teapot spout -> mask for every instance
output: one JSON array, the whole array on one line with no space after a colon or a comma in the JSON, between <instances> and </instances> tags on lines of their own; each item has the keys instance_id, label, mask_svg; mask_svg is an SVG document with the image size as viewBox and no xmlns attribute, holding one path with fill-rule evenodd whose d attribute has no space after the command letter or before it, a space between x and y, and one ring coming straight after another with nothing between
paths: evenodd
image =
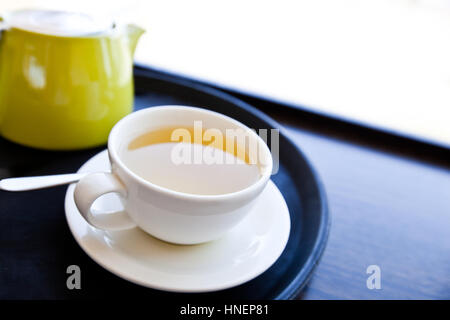
<instances>
[{"instance_id":1,"label":"teapot spout","mask_svg":"<svg viewBox=\"0 0 450 320\"><path fill-rule=\"evenodd\" d=\"M129 47L131 54L131 56L133 56L139 39L140 37L145 31L144 29L136 25L132 24L128 24L126 27L126 33L128 40Z\"/></svg>"}]
</instances>

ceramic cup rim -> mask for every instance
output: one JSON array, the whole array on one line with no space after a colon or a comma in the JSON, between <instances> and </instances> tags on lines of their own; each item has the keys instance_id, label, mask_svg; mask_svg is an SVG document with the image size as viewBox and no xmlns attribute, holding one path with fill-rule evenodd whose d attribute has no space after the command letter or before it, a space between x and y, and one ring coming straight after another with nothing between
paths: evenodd
<instances>
[{"instance_id":1,"label":"ceramic cup rim","mask_svg":"<svg viewBox=\"0 0 450 320\"><path fill-rule=\"evenodd\" d=\"M198 201L214 201L232 199L239 197L245 198L264 186L270 178L272 171L273 161L271 153L265 142L254 132L248 127L236 120L220 113L199 107L195 107L178 105L162 105L143 109L134 112L126 116L116 123L109 135L108 142L108 152L112 163L118 166L125 172L127 176L132 178L134 182L148 189L177 198ZM210 195L206 194L193 194L185 192L176 191L153 183L139 176L126 166L120 157L118 149L119 142L123 139L122 135L122 128L127 124L139 118L161 110L169 112L187 112L194 111L217 117L250 132L250 134L255 135L258 142L258 147L262 148L267 164L261 170L261 176L253 183L247 187L234 192L228 193Z\"/></svg>"}]
</instances>

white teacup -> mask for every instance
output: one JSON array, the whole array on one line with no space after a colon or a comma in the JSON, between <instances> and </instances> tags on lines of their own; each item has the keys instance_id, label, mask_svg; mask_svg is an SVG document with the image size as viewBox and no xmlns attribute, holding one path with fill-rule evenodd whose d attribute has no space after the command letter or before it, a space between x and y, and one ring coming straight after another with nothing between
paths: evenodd
<instances>
[{"instance_id":1,"label":"white teacup","mask_svg":"<svg viewBox=\"0 0 450 320\"><path fill-rule=\"evenodd\" d=\"M85 177L77 184L74 195L77 207L88 223L97 228L108 230L118 230L131 228L137 226L153 236L168 242L183 244L194 244L214 240L222 236L241 221L249 212L268 182L272 171L272 157L269 149L263 140L253 131L241 123L222 114L199 108L179 106L160 106L146 109L132 113L118 122L109 134L108 147L112 173L92 173ZM175 127L191 126L196 121L202 121L204 128L231 129L242 129L258 147L258 165L260 169L259 178L245 188L229 193L207 195L186 193L169 189L153 183L134 173L123 161L124 151L133 139L141 135L166 126ZM111 192L116 192L123 196L124 211L105 214L92 213L91 206L98 197ZM239 177L228 176L227 183L233 183L233 179L238 180ZM219 182L211 181L212 185Z\"/></svg>"}]
</instances>

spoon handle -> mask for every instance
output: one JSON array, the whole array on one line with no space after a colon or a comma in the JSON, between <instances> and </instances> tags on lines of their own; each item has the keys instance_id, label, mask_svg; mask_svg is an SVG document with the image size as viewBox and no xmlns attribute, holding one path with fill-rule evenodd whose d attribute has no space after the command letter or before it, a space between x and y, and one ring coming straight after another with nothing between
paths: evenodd
<instances>
[{"instance_id":1,"label":"spoon handle","mask_svg":"<svg viewBox=\"0 0 450 320\"><path fill-rule=\"evenodd\" d=\"M79 173L77 174L63 174L59 175L37 176L33 177L11 178L0 180L0 190L9 191L25 191L39 189L56 186L67 184L71 183L76 182L86 175L86 173Z\"/></svg>"}]
</instances>

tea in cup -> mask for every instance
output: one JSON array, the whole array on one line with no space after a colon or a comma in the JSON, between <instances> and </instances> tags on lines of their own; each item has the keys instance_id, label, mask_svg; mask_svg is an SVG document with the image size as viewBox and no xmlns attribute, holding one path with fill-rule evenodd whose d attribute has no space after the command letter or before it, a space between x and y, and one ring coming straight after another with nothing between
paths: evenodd
<instances>
[{"instance_id":1,"label":"tea in cup","mask_svg":"<svg viewBox=\"0 0 450 320\"><path fill-rule=\"evenodd\" d=\"M272 157L269 149L263 140L252 130L236 120L219 113L200 108L180 106L161 106L146 109L133 113L120 120L111 131L108 142L108 148L112 171L108 173L93 173L83 178L75 188L75 202L80 212L89 224L97 228L109 230L119 230L137 226L153 236L168 242L183 244L195 244L209 241L219 238L236 225L249 213L269 180L272 170ZM97 214L92 212L91 207L95 200L103 195L112 192L118 193L123 197L124 210L107 214Z\"/></svg>"}]
</instances>

